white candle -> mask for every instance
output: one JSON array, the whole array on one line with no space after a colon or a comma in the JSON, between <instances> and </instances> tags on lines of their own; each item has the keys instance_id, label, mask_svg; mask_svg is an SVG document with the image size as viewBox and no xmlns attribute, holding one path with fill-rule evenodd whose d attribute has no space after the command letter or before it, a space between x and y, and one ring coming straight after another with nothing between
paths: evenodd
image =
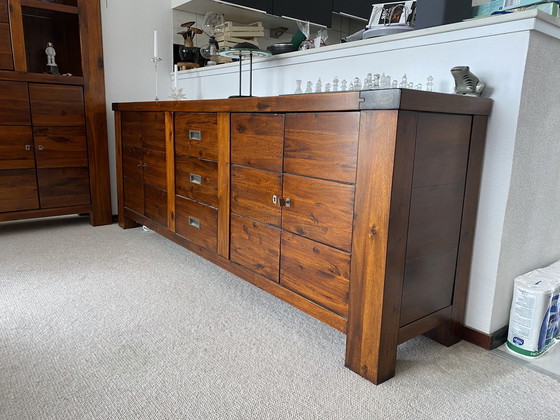
<instances>
[{"instance_id":1,"label":"white candle","mask_svg":"<svg viewBox=\"0 0 560 420\"><path fill-rule=\"evenodd\" d=\"M176 63L174 66L174 88L177 89L177 84L178 70L178 66Z\"/></svg>"},{"instance_id":2,"label":"white candle","mask_svg":"<svg viewBox=\"0 0 560 420\"><path fill-rule=\"evenodd\" d=\"M153 57L158 57L157 44L157 31L158 30L154 29L153 38Z\"/></svg>"}]
</instances>

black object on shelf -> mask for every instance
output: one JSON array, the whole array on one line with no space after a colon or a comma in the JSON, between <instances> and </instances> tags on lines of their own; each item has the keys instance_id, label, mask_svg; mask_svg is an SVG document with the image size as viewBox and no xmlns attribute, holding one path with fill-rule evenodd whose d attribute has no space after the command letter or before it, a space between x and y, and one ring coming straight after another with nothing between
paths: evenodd
<instances>
[{"instance_id":1,"label":"black object on shelf","mask_svg":"<svg viewBox=\"0 0 560 420\"><path fill-rule=\"evenodd\" d=\"M447 24L459 22L465 19L472 17L472 0L417 0L416 9L416 29L420 29Z\"/></svg>"}]
</instances>

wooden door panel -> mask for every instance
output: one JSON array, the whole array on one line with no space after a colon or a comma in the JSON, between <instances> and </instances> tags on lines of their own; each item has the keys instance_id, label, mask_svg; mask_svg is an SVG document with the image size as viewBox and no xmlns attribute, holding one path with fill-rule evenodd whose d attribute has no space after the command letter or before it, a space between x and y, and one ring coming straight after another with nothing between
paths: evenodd
<instances>
[{"instance_id":1,"label":"wooden door panel","mask_svg":"<svg viewBox=\"0 0 560 420\"><path fill-rule=\"evenodd\" d=\"M33 131L36 148L37 168L82 167L88 166L88 157L85 127L34 127Z\"/></svg>"},{"instance_id":2,"label":"wooden door panel","mask_svg":"<svg viewBox=\"0 0 560 420\"><path fill-rule=\"evenodd\" d=\"M284 176L283 193L284 199L290 199L290 207L282 207L282 228L286 230L347 251L351 249L354 194L355 186L341 183L285 174Z\"/></svg>"},{"instance_id":3,"label":"wooden door panel","mask_svg":"<svg viewBox=\"0 0 560 420\"><path fill-rule=\"evenodd\" d=\"M281 252L281 266L280 283L289 289L344 317L348 317L348 301L350 270L350 254L316 242L282 231Z\"/></svg>"},{"instance_id":4,"label":"wooden door panel","mask_svg":"<svg viewBox=\"0 0 560 420\"><path fill-rule=\"evenodd\" d=\"M275 194L280 200L282 191L282 176L278 173L248 168L236 166L231 166L231 212L238 214L253 220L279 227L281 223L281 210L279 206L272 201Z\"/></svg>"},{"instance_id":5,"label":"wooden door panel","mask_svg":"<svg viewBox=\"0 0 560 420\"><path fill-rule=\"evenodd\" d=\"M8 1L6 0L0 0L0 22L5 22L7 23L9 21L8 16Z\"/></svg>"},{"instance_id":6,"label":"wooden door panel","mask_svg":"<svg viewBox=\"0 0 560 420\"><path fill-rule=\"evenodd\" d=\"M30 127L22 126L2 126L0 129L0 169L30 169L35 168L35 161L32 132Z\"/></svg>"},{"instance_id":7,"label":"wooden door panel","mask_svg":"<svg viewBox=\"0 0 560 420\"><path fill-rule=\"evenodd\" d=\"M143 119L146 112L121 112L121 131L122 143L125 145L140 147L142 147L143 129Z\"/></svg>"},{"instance_id":8,"label":"wooden door panel","mask_svg":"<svg viewBox=\"0 0 560 420\"><path fill-rule=\"evenodd\" d=\"M218 160L218 154L217 113L181 113L179 112L175 114L175 152L178 154L200 158L208 160Z\"/></svg>"},{"instance_id":9,"label":"wooden door panel","mask_svg":"<svg viewBox=\"0 0 560 420\"><path fill-rule=\"evenodd\" d=\"M86 166L85 168L59 168L37 169L40 203L41 208L48 208L73 206L90 204L89 170Z\"/></svg>"},{"instance_id":10,"label":"wooden door panel","mask_svg":"<svg viewBox=\"0 0 560 420\"><path fill-rule=\"evenodd\" d=\"M246 219L233 214L231 215L230 238L230 259L235 262L265 277L277 282L279 281L280 252L280 230L263 224Z\"/></svg>"},{"instance_id":11,"label":"wooden door panel","mask_svg":"<svg viewBox=\"0 0 560 420\"><path fill-rule=\"evenodd\" d=\"M351 183L355 183L356 176L357 154L360 116L360 112L342 112L332 113L326 112L324 113L309 113L287 114L285 122L284 172Z\"/></svg>"},{"instance_id":12,"label":"wooden door panel","mask_svg":"<svg viewBox=\"0 0 560 420\"><path fill-rule=\"evenodd\" d=\"M167 226L167 192L161 190L146 184L144 186L144 215L148 218L163 226Z\"/></svg>"},{"instance_id":13,"label":"wooden door panel","mask_svg":"<svg viewBox=\"0 0 560 420\"><path fill-rule=\"evenodd\" d=\"M166 137L165 132L165 116L164 112L141 112L142 122L142 147L149 149L165 152L166 150L166 145L165 141Z\"/></svg>"},{"instance_id":14,"label":"wooden door panel","mask_svg":"<svg viewBox=\"0 0 560 420\"><path fill-rule=\"evenodd\" d=\"M207 161L185 156L176 155L175 168L176 166L176 194L180 195L205 204L216 207L218 206L218 166L216 162L212 161Z\"/></svg>"},{"instance_id":15,"label":"wooden door panel","mask_svg":"<svg viewBox=\"0 0 560 420\"><path fill-rule=\"evenodd\" d=\"M27 83L23 82L0 81L0 124L5 125L30 125L31 123L28 90Z\"/></svg>"},{"instance_id":16,"label":"wooden door panel","mask_svg":"<svg viewBox=\"0 0 560 420\"><path fill-rule=\"evenodd\" d=\"M11 41L9 23L0 23L0 70L13 70L14 68L12 54ZM0 9L2 8L0 4Z\"/></svg>"},{"instance_id":17,"label":"wooden door panel","mask_svg":"<svg viewBox=\"0 0 560 420\"><path fill-rule=\"evenodd\" d=\"M123 145L123 175L134 179L141 182L143 181L143 149L126 145Z\"/></svg>"},{"instance_id":18,"label":"wooden door panel","mask_svg":"<svg viewBox=\"0 0 560 420\"><path fill-rule=\"evenodd\" d=\"M284 121L284 114L258 114L240 113L242 114L231 114L231 163L236 164L274 171L281 172L283 161Z\"/></svg>"},{"instance_id":19,"label":"wooden door panel","mask_svg":"<svg viewBox=\"0 0 560 420\"><path fill-rule=\"evenodd\" d=\"M82 86L40 84L30 83L29 87L32 121L34 126L85 126L85 113Z\"/></svg>"},{"instance_id":20,"label":"wooden door panel","mask_svg":"<svg viewBox=\"0 0 560 420\"><path fill-rule=\"evenodd\" d=\"M37 189L37 181L35 169L17 169L15 170L0 170L0 212L6 212L37 209L39 204Z\"/></svg>"},{"instance_id":21,"label":"wooden door panel","mask_svg":"<svg viewBox=\"0 0 560 420\"><path fill-rule=\"evenodd\" d=\"M144 184L140 180L131 178L125 176L123 179L124 187L124 207L125 207L141 215L144 215Z\"/></svg>"},{"instance_id":22,"label":"wooden door panel","mask_svg":"<svg viewBox=\"0 0 560 420\"><path fill-rule=\"evenodd\" d=\"M404 275L400 321L401 327L446 307L452 304L457 258L457 248L451 248L440 253L429 255L412 260L406 261Z\"/></svg>"},{"instance_id":23,"label":"wooden door panel","mask_svg":"<svg viewBox=\"0 0 560 420\"><path fill-rule=\"evenodd\" d=\"M165 152L144 149L143 152L144 172L143 176L144 182L158 188L165 190L167 189L166 159Z\"/></svg>"},{"instance_id":24,"label":"wooden door panel","mask_svg":"<svg viewBox=\"0 0 560 420\"><path fill-rule=\"evenodd\" d=\"M217 250L217 210L199 203L177 196L176 199L176 233L197 244L214 252Z\"/></svg>"},{"instance_id":25,"label":"wooden door panel","mask_svg":"<svg viewBox=\"0 0 560 420\"><path fill-rule=\"evenodd\" d=\"M470 142L471 126L472 120L471 116L427 113L418 113L417 135L414 162L413 188L444 184L465 183Z\"/></svg>"}]
</instances>

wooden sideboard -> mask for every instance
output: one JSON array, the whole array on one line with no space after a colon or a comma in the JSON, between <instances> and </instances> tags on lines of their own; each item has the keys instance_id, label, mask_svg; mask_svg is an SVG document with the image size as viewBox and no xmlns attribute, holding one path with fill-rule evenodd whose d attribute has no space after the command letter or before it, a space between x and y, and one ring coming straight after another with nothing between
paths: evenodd
<instances>
[{"instance_id":1,"label":"wooden sideboard","mask_svg":"<svg viewBox=\"0 0 560 420\"><path fill-rule=\"evenodd\" d=\"M411 90L391 89L383 90L209 100L114 104L116 132L119 226L129 228L142 224L335 328L347 334L346 366L376 384L394 377L397 345L423 333L448 346L460 341L469 273L487 119L492 100Z\"/></svg>"}]
</instances>

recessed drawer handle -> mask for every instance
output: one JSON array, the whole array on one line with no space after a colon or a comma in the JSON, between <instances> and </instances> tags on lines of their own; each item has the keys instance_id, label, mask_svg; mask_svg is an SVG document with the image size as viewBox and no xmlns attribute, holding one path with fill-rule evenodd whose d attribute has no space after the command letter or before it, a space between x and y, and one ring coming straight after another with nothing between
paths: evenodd
<instances>
[{"instance_id":1,"label":"recessed drawer handle","mask_svg":"<svg viewBox=\"0 0 560 420\"><path fill-rule=\"evenodd\" d=\"M39 145L38 148L41 152L42 151L46 149L45 148L43 145Z\"/></svg>"},{"instance_id":2,"label":"recessed drawer handle","mask_svg":"<svg viewBox=\"0 0 560 420\"><path fill-rule=\"evenodd\" d=\"M201 141L201 131L197 130L189 130L189 139L192 140Z\"/></svg>"},{"instance_id":3,"label":"recessed drawer handle","mask_svg":"<svg viewBox=\"0 0 560 420\"><path fill-rule=\"evenodd\" d=\"M201 185L202 180L200 175L195 174L191 173L189 174L190 182L199 185Z\"/></svg>"},{"instance_id":4,"label":"recessed drawer handle","mask_svg":"<svg viewBox=\"0 0 560 420\"><path fill-rule=\"evenodd\" d=\"M287 199L281 199L279 200L281 208L282 207L290 207L291 205L291 199L289 198L285 198Z\"/></svg>"},{"instance_id":5,"label":"recessed drawer handle","mask_svg":"<svg viewBox=\"0 0 560 420\"><path fill-rule=\"evenodd\" d=\"M30 151L31 149L31 145L25 145L25 149L26 151Z\"/></svg>"},{"instance_id":6,"label":"recessed drawer handle","mask_svg":"<svg viewBox=\"0 0 560 420\"><path fill-rule=\"evenodd\" d=\"M198 229L200 229L200 220L189 216L189 225L194 227Z\"/></svg>"}]
</instances>

